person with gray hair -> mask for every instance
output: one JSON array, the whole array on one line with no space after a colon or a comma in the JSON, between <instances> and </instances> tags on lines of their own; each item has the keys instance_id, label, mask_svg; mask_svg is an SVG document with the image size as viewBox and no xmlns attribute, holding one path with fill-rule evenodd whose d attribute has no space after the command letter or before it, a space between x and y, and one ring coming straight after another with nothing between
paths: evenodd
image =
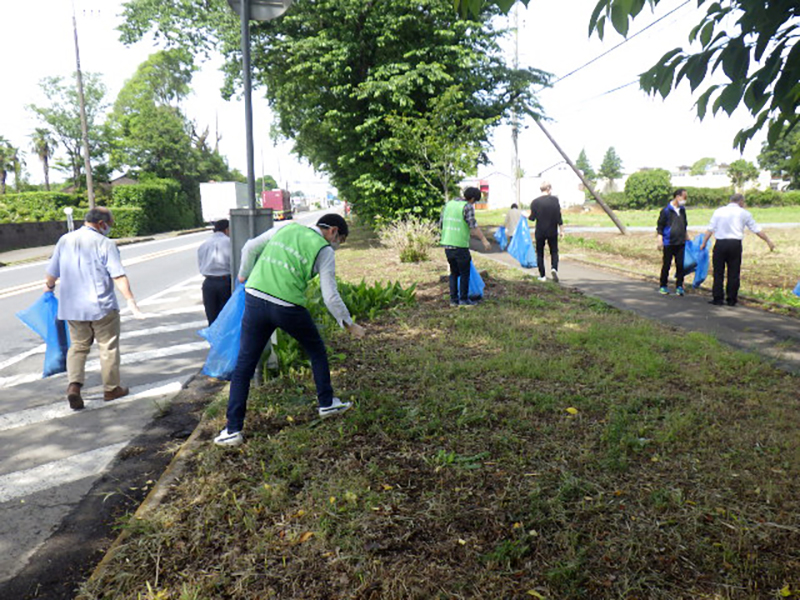
<instances>
[{"instance_id":1,"label":"person with gray hair","mask_svg":"<svg viewBox=\"0 0 800 600\"><path fill-rule=\"evenodd\" d=\"M554 281L558 282L559 278L558 274L559 258L558 242L559 236L563 237L563 221L558 197L551 194L551 184L544 180L540 185L541 195L531 202L529 220L536 223L534 238L535 242L538 268L540 276L539 281L546 282L544 259L544 249L546 243L549 247L551 260L551 275Z\"/></svg>"},{"instance_id":2,"label":"person with gray hair","mask_svg":"<svg viewBox=\"0 0 800 600\"><path fill-rule=\"evenodd\" d=\"M728 306L737 305L740 282L740 273L742 258L742 241L746 227L767 243L772 252L776 247L767 235L755 221L751 213L745 209L745 197L738 193L732 195L728 204L717 209L713 214L701 245L701 251L705 248L711 236L715 234L716 240L712 255L713 276L712 299L709 304L721 306L723 302L723 285L726 268L728 280L725 289L725 300Z\"/></svg>"},{"instance_id":3,"label":"person with gray hair","mask_svg":"<svg viewBox=\"0 0 800 600\"><path fill-rule=\"evenodd\" d=\"M104 401L114 400L129 394L129 388L121 386L119 369L120 363L119 339L120 335L120 323L119 308L114 287L118 289L126 299L132 314L137 318L144 318L136 303L122 265L118 248L108 237L114 222L112 212L106 207L96 207L87 211L82 228L61 236L46 269L46 291L54 291L57 280L61 281L58 318L67 322L71 341L67 356L67 370L68 378L67 399L71 408L76 411L85 407L80 391L85 382L85 363L92 344L96 339L99 349Z\"/></svg>"}]
</instances>

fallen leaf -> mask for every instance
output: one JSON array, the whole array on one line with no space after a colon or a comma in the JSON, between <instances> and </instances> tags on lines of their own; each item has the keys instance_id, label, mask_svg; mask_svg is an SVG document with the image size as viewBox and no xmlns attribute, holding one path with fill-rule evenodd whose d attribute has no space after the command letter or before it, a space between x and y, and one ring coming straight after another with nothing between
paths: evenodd
<instances>
[{"instance_id":1,"label":"fallen leaf","mask_svg":"<svg viewBox=\"0 0 800 600\"><path fill-rule=\"evenodd\" d=\"M792 593L789 585L787 585L781 589L779 593L783 597L789 597Z\"/></svg>"},{"instance_id":2,"label":"fallen leaf","mask_svg":"<svg viewBox=\"0 0 800 600\"><path fill-rule=\"evenodd\" d=\"M578 414L578 410L576 408L572 407L569 407L565 410L571 415L576 415Z\"/></svg>"},{"instance_id":3,"label":"fallen leaf","mask_svg":"<svg viewBox=\"0 0 800 600\"><path fill-rule=\"evenodd\" d=\"M304 543L310 539L314 534L313 532L309 531L307 531L301 535L299 539L299 543Z\"/></svg>"},{"instance_id":4,"label":"fallen leaf","mask_svg":"<svg viewBox=\"0 0 800 600\"><path fill-rule=\"evenodd\" d=\"M335 504L336 500L336 498L335 496L331 496L329 499L330 504Z\"/></svg>"},{"instance_id":5,"label":"fallen leaf","mask_svg":"<svg viewBox=\"0 0 800 600\"><path fill-rule=\"evenodd\" d=\"M529 590L528 589L527 594L533 597L537 598L541 600L545 600L545 596L539 593L534 590Z\"/></svg>"},{"instance_id":6,"label":"fallen leaf","mask_svg":"<svg viewBox=\"0 0 800 600\"><path fill-rule=\"evenodd\" d=\"M466 545L466 541L462 539L458 539L458 543L461 545Z\"/></svg>"},{"instance_id":7,"label":"fallen leaf","mask_svg":"<svg viewBox=\"0 0 800 600\"><path fill-rule=\"evenodd\" d=\"M293 423L294 422L294 418L290 415L287 415L286 420L291 423Z\"/></svg>"},{"instance_id":8,"label":"fallen leaf","mask_svg":"<svg viewBox=\"0 0 800 600\"><path fill-rule=\"evenodd\" d=\"M388 484L383 484L383 486L382 486L385 491L388 491L393 489L393 486L392 486Z\"/></svg>"}]
</instances>

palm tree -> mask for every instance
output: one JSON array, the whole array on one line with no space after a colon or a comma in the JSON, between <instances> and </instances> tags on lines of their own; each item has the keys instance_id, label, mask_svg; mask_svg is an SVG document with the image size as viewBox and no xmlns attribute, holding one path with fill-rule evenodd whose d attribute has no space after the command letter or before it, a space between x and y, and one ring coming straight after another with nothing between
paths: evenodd
<instances>
[{"instance_id":1,"label":"palm tree","mask_svg":"<svg viewBox=\"0 0 800 600\"><path fill-rule=\"evenodd\" d=\"M49 160L53 157L57 143L48 129L44 128L36 128L31 137L32 141L32 145L31 149L36 153L43 165L46 191L50 191L49 172Z\"/></svg>"},{"instance_id":2,"label":"palm tree","mask_svg":"<svg viewBox=\"0 0 800 600\"><path fill-rule=\"evenodd\" d=\"M4 137L0 136L0 194L6 194L6 180L9 171L14 169L14 163L12 158L15 154L15 150Z\"/></svg>"},{"instance_id":3,"label":"palm tree","mask_svg":"<svg viewBox=\"0 0 800 600\"><path fill-rule=\"evenodd\" d=\"M22 171L25 166L24 153L19 148L11 147L11 164L15 177L15 190L17 193L21 193L22 175Z\"/></svg>"}]
</instances>

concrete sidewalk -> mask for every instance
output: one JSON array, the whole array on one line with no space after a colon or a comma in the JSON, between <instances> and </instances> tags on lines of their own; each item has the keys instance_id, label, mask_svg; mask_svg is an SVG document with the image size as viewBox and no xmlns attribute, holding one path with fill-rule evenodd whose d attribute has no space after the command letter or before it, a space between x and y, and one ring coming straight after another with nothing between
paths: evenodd
<instances>
[{"instance_id":1,"label":"concrete sidewalk","mask_svg":"<svg viewBox=\"0 0 800 600\"><path fill-rule=\"evenodd\" d=\"M707 333L734 347L759 354L771 361L780 368L800 374L800 319L780 315L740 305L735 307L709 305L710 277L704 285L706 290L694 291L687 288L687 296L679 297L672 294L665 296L658 294L658 284L630 277L621 273L577 262L564 255L560 262L559 274L560 285L574 288L590 296L598 298L619 309L630 311L661 323L686 330ZM477 254L500 263L514 267L535 277L539 275L537 268L523 270L518 261L505 252L498 252L495 247L493 252L485 253L473 250ZM551 285L549 254L545 252L545 260L548 283L536 283L540 285Z\"/></svg>"}]
</instances>

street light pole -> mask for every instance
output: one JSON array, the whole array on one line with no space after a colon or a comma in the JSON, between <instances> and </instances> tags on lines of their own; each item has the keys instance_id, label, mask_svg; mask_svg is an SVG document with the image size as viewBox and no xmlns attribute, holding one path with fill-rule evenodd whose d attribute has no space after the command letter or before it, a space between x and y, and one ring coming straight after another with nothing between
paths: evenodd
<instances>
[{"instance_id":1,"label":"street light pole","mask_svg":"<svg viewBox=\"0 0 800 600\"><path fill-rule=\"evenodd\" d=\"M88 138L88 129L85 105L85 101L80 63L79 49L77 27L75 11L75 5L73 0L72 6L73 10L73 14L72 18L73 22L74 37L76 60L76 73L81 123L84 160L86 175L88 203L90 209L95 207L95 204ZM78 181L75 186L79 185Z\"/></svg>"},{"instance_id":2,"label":"street light pole","mask_svg":"<svg viewBox=\"0 0 800 600\"><path fill-rule=\"evenodd\" d=\"M255 219L255 186L254 163L254 140L253 131L252 98L250 40L249 18L250 14L250 0L241 0L241 25L243 84L245 111L246 139L247 180L249 205L251 213L249 219L249 230L250 238L254 238L256 234Z\"/></svg>"}]
</instances>

